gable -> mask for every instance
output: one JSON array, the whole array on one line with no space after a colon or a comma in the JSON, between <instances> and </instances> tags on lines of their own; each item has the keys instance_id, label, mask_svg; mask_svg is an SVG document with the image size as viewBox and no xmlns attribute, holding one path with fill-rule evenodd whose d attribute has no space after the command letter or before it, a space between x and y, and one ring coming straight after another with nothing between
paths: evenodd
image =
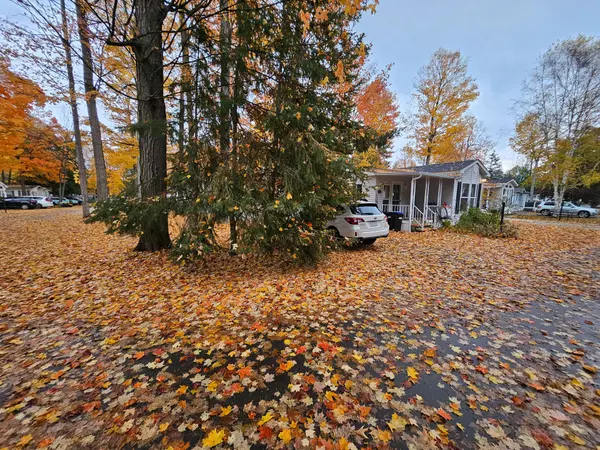
<instances>
[{"instance_id":1,"label":"gable","mask_svg":"<svg viewBox=\"0 0 600 450\"><path fill-rule=\"evenodd\" d=\"M472 184L477 184L481 183L482 179L481 173L481 169L479 165L475 163L469 167L465 168L461 173L460 178L463 184L465 183Z\"/></svg>"}]
</instances>

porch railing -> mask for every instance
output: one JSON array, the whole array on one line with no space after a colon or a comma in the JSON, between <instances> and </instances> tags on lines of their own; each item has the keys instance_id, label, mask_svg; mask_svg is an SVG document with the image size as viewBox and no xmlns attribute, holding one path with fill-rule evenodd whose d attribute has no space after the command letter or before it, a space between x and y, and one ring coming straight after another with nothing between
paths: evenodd
<instances>
[{"instance_id":1,"label":"porch railing","mask_svg":"<svg viewBox=\"0 0 600 450\"><path fill-rule=\"evenodd\" d=\"M417 207L413 205L413 221L421 225L421 227L424 227L425 223L425 216L423 212Z\"/></svg>"},{"instance_id":2,"label":"porch railing","mask_svg":"<svg viewBox=\"0 0 600 450\"><path fill-rule=\"evenodd\" d=\"M436 215L436 211L429 206L425 206L423 210L413 205L412 210L412 222L423 228L427 225L435 227L437 226ZM384 212L399 212L403 214L405 220L409 220L411 205L383 204L382 202L379 206L380 210Z\"/></svg>"},{"instance_id":3,"label":"porch railing","mask_svg":"<svg viewBox=\"0 0 600 450\"><path fill-rule=\"evenodd\" d=\"M436 212L428 206L425 206L424 215L424 224L427 223L433 226L435 226Z\"/></svg>"}]
</instances>

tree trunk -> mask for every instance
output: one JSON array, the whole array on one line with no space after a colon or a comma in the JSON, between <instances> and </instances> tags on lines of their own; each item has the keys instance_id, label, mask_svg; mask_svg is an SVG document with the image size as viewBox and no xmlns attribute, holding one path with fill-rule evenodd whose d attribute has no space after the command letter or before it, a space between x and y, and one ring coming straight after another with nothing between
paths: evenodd
<instances>
[{"instance_id":1,"label":"tree trunk","mask_svg":"<svg viewBox=\"0 0 600 450\"><path fill-rule=\"evenodd\" d=\"M184 136L185 132L186 114L186 109L185 94L188 85L187 81L186 72L187 67L185 55L190 53L187 50L187 34L185 31L181 33L181 46L183 58L183 63L180 68L179 93L179 105L178 128L178 158L181 165L183 166L185 159L185 140ZM184 26L185 17L182 11L180 15L181 26ZM189 57L187 62L189 63Z\"/></svg>"},{"instance_id":2,"label":"tree trunk","mask_svg":"<svg viewBox=\"0 0 600 450\"><path fill-rule=\"evenodd\" d=\"M220 0L220 6L221 14L219 43L220 57L220 98L219 121L219 135L220 153L224 158L231 154L231 130L232 108L231 89L230 85L231 73L230 65L232 36L232 27L229 15L229 0ZM230 228L230 254L235 254L237 249L237 229L235 213L231 213L229 218ZM230 174L230 179L235 179L236 173ZM233 165L230 166L233 172Z\"/></svg>"},{"instance_id":3,"label":"tree trunk","mask_svg":"<svg viewBox=\"0 0 600 450\"><path fill-rule=\"evenodd\" d=\"M101 129L98 116L96 99L97 95L93 79L93 67L92 54L90 46L90 33L86 15L80 0L75 1L76 6L78 27L81 45L81 49L83 65L83 76L85 95L89 119L96 172L96 188L98 200L102 201L107 199L109 194L107 180L107 174L103 150Z\"/></svg>"},{"instance_id":4,"label":"tree trunk","mask_svg":"<svg viewBox=\"0 0 600 450\"><path fill-rule=\"evenodd\" d=\"M538 161L536 160L532 162L531 175L530 197L533 198L535 194L535 187L537 172Z\"/></svg>"},{"instance_id":5,"label":"tree trunk","mask_svg":"<svg viewBox=\"0 0 600 450\"><path fill-rule=\"evenodd\" d=\"M62 32L62 41L65 54L65 59L67 71L69 87L69 102L71 109L73 123L77 165L78 167L80 189L83 198L82 207L83 218L89 217L90 213L88 200L87 179L87 175L83 153L79 120L77 101L75 93L75 82L73 70L69 31L68 28L65 0L61 0Z\"/></svg>"},{"instance_id":6,"label":"tree trunk","mask_svg":"<svg viewBox=\"0 0 600 450\"><path fill-rule=\"evenodd\" d=\"M147 201L154 197L164 197L166 193L167 159L166 112L163 88L164 88L162 29L164 14L162 0L135 0L135 16L139 35L133 48L136 61L136 81L138 100L138 133L140 156L140 179L142 199ZM168 215L164 213L145 221L142 225L142 234L136 248L139 251L153 251L169 248L171 244L168 227Z\"/></svg>"}]
</instances>

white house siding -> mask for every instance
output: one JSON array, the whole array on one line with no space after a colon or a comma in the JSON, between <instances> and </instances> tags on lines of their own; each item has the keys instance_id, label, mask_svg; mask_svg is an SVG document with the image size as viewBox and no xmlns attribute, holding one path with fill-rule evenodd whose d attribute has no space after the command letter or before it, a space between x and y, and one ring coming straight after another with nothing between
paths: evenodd
<instances>
[{"instance_id":1,"label":"white house siding","mask_svg":"<svg viewBox=\"0 0 600 450\"><path fill-rule=\"evenodd\" d=\"M481 183L480 169L478 164L475 164L471 167L466 169L462 174L461 181L462 183L477 184Z\"/></svg>"},{"instance_id":2,"label":"white house siding","mask_svg":"<svg viewBox=\"0 0 600 450\"><path fill-rule=\"evenodd\" d=\"M366 200L370 202L376 202L376 195L377 191L376 187L377 181L375 176L369 176L364 182L362 186L362 191Z\"/></svg>"}]
</instances>

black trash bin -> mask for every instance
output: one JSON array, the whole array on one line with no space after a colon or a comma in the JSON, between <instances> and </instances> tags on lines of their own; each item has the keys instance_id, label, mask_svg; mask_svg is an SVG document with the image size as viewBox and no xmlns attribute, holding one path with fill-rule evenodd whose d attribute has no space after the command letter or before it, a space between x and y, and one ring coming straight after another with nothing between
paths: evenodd
<instances>
[{"instance_id":1,"label":"black trash bin","mask_svg":"<svg viewBox=\"0 0 600 450\"><path fill-rule=\"evenodd\" d=\"M388 218L388 223L390 230L395 231L401 231L402 221L403 217L403 213L399 212L386 212L386 214Z\"/></svg>"}]
</instances>

